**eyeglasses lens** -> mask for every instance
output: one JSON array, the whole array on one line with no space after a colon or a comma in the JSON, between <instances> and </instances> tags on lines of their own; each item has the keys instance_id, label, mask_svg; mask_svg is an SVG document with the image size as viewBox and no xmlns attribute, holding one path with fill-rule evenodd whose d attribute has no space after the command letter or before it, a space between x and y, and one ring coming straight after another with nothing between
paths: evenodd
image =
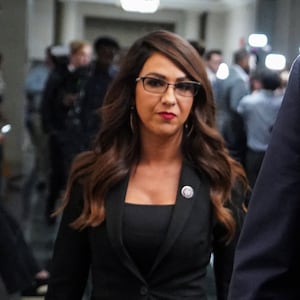
<instances>
[{"instance_id":1,"label":"eyeglasses lens","mask_svg":"<svg viewBox=\"0 0 300 300\"><path fill-rule=\"evenodd\" d=\"M199 87L196 83L190 82L179 82L174 84L170 84L167 82L161 79L148 77L143 77L145 78L141 78L143 82L144 89L149 92L157 94L161 94L165 92L167 89L169 85L173 85L175 90L175 93L180 96L187 97L192 97L196 95L198 91Z\"/></svg>"}]
</instances>

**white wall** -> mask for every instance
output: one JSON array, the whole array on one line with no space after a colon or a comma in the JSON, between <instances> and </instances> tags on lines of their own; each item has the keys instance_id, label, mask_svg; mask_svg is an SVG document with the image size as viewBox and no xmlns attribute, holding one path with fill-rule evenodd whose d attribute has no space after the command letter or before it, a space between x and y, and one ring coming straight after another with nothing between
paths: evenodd
<instances>
[{"instance_id":1,"label":"white wall","mask_svg":"<svg viewBox=\"0 0 300 300\"><path fill-rule=\"evenodd\" d=\"M26 43L27 38L26 31L26 14L27 0L2 0L1 5L2 9L0 17L0 50L4 55L3 68L4 78L6 82L6 88L4 96L3 111L8 120L12 125L12 130L6 137L4 146L5 158L12 173L21 171L22 165L22 150L24 131L24 116L24 106L23 83L25 71L26 55L27 54Z\"/></svg>"},{"instance_id":2,"label":"white wall","mask_svg":"<svg viewBox=\"0 0 300 300\"><path fill-rule=\"evenodd\" d=\"M143 14L124 12L119 5L111 5L91 3L62 2L62 14L59 43L64 44L68 44L71 40L79 38L87 38L91 29L85 27L85 23L86 18L94 18L115 20L117 25L119 19L124 26L124 21L129 20L132 22L170 23L175 25L175 31L186 38L191 39L199 39L200 33L200 12L193 11L165 10L160 10L154 14ZM214 48L219 48L223 50L225 61L231 62L232 52L241 47L241 41L246 41L250 33L254 32L255 26L255 2L236 7L224 12L208 12L206 31L206 39L205 44L207 49ZM44 48L49 42L53 40L54 23L54 8L53 1L43 0L30 0L31 4L31 16L29 24L29 57L40 58ZM128 43L123 46L128 46L134 39L143 33L142 29L137 27L135 36L132 36L132 32L128 34ZM126 40L126 28L122 26L118 35L120 40ZM99 31L99 35L104 34L105 29Z\"/></svg>"},{"instance_id":3,"label":"white wall","mask_svg":"<svg viewBox=\"0 0 300 300\"><path fill-rule=\"evenodd\" d=\"M214 48L215 49L219 49L223 50L226 40L225 32L226 30L227 23L226 14L223 12L210 12L212 13L208 13L207 22L206 38L205 45L207 50Z\"/></svg>"},{"instance_id":4,"label":"white wall","mask_svg":"<svg viewBox=\"0 0 300 300\"><path fill-rule=\"evenodd\" d=\"M232 9L228 11L222 12L210 13L208 17L206 49L214 48L218 48L223 49L224 59L229 65L232 61L232 53L241 47L246 43L249 35L254 32L255 28L255 22L256 6L254 2L249 4L243 5Z\"/></svg>"},{"instance_id":5,"label":"white wall","mask_svg":"<svg viewBox=\"0 0 300 300\"><path fill-rule=\"evenodd\" d=\"M195 24L195 32L189 31L186 27L190 28L190 24L186 25L186 21L187 17L185 12L169 10L161 10L154 14L142 14L125 12L120 7L116 6L90 3L80 4L72 3L73 7L72 8L73 14L76 14L76 18L69 13L63 24L66 28L61 28L62 32L68 32L68 34L63 34L61 38L61 43L68 44L73 38L85 38L85 30L84 26L85 22L85 18L92 17L96 17L104 19L119 20L127 20L140 22L163 23L170 23L175 24L175 31L184 36L188 34L193 36L198 35L198 24ZM120 28L120 38L122 35L122 39L125 39L124 34L124 28ZM64 5L64 11L68 9L70 3L65 2ZM196 16L193 20L199 20ZM136 28L138 34L139 28ZM99 35L103 33L99 31Z\"/></svg>"},{"instance_id":6,"label":"white wall","mask_svg":"<svg viewBox=\"0 0 300 300\"><path fill-rule=\"evenodd\" d=\"M114 33L115 37L120 40L122 46L127 47L136 38L145 32L138 26L134 35L130 27L126 34L126 26L124 21L129 20L132 22L170 23L175 25L175 32L188 39L194 39L199 40L200 32L200 12L193 12L174 10L160 10L154 14L142 14L125 12L118 6L90 3L76 3L64 2L64 16L61 39L61 43L68 44L72 39L79 38L90 38L96 35L95 28L85 28L85 19L93 17L104 20L109 18L111 23L115 20L114 28L109 28L102 26L99 30L99 35ZM254 32L255 24L255 3L250 3L239 6L224 12L209 12L207 21L206 32L206 39L205 44L207 49L214 48L219 48L223 50L225 61L231 63L232 53L240 47L242 42L247 40L250 33ZM119 21L122 26L119 30L115 30ZM126 44L121 42L128 40Z\"/></svg>"},{"instance_id":7,"label":"white wall","mask_svg":"<svg viewBox=\"0 0 300 300\"><path fill-rule=\"evenodd\" d=\"M244 46L247 42L249 35L255 31L255 15L256 9L255 4L251 3L244 6L239 7L234 10L227 12L227 24L225 33L226 39L224 46L224 50L225 56L227 61L232 61L232 53L238 49Z\"/></svg>"},{"instance_id":8,"label":"white wall","mask_svg":"<svg viewBox=\"0 0 300 300\"><path fill-rule=\"evenodd\" d=\"M54 36L54 1L44 0L29 0L28 4L28 56L29 60L33 59L43 59L44 57L45 47L49 46L53 42Z\"/></svg>"}]
</instances>

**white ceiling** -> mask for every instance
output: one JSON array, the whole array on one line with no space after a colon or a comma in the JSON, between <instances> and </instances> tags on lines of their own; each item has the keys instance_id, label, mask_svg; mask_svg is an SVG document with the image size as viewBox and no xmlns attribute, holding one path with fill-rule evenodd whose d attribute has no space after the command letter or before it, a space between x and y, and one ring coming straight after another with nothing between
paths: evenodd
<instances>
[{"instance_id":1,"label":"white ceiling","mask_svg":"<svg viewBox=\"0 0 300 300\"><path fill-rule=\"evenodd\" d=\"M251 2L255 2L257 0L160 0L160 9L174 9L203 12L204 11L222 11L231 9L233 7L241 6ZM108 4L113 5L120 6L120 0L59 0L62 2L70 2L87 3L91 3ZM131 0L134 1L139 1L137 0Z\"/></svg>"}]
</instances>

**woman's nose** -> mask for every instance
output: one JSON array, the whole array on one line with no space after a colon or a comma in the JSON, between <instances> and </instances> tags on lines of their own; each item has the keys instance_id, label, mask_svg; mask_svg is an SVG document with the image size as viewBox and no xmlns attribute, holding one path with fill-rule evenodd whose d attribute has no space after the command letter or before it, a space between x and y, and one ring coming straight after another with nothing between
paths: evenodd
<instances>
[{"instance_id":1,"label":"woman's nose","mask_svg":"<svg viewBox=\"0 0 300 300\"><path fill-rule=\"evenodd\" d=\"M168 85L167 89L166 90L162 96L162 101L164 104L173 105L176 103L177 99L176 100L176 95L175 86L173 85Z\"/></svg>"}]
</instances>

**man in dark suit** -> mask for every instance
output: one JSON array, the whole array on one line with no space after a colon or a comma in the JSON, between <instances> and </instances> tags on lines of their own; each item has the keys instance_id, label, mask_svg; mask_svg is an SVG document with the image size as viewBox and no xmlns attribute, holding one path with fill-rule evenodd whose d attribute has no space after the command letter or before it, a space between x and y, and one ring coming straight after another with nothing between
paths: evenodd
<instances>
[{"instance_id":1,"label":"man in dark suit","mask_svg":"<svg viewBox=\"0 0 300 300\"><path fill-rule=\"evenodd\" d=\"M215 90L215 96L217 108L217 125L224 139L229 152L232 157L243 164L244 163L244 159L246 147L246 135L242 117L237 112L237 107L242 97L250 93L249 84L249 78L250 66L249 64L250 54L247 50L242 48L233 53L233 64L229 70L229 76L225 79L217 79L215 83L217 87Z\"/></svg>"},{"instance_id":2,"label":"man in dark suit","mask_svg":"<svg viewBox=\"0 0 300 300\"><path fill-rule=\"evenodd\" d=\"M234 269L231 284L230 300L253 300L276 299L281 300L300 299L299 271L300 267L300 237L299 233L300 227L299 219L300 213L300 126L299 118L300 112L300 55L295 61L292 68L288 85L278 117L274 127L270 143L250 201L249 209L236 252Z\"/></svg>"}]
</instances>

